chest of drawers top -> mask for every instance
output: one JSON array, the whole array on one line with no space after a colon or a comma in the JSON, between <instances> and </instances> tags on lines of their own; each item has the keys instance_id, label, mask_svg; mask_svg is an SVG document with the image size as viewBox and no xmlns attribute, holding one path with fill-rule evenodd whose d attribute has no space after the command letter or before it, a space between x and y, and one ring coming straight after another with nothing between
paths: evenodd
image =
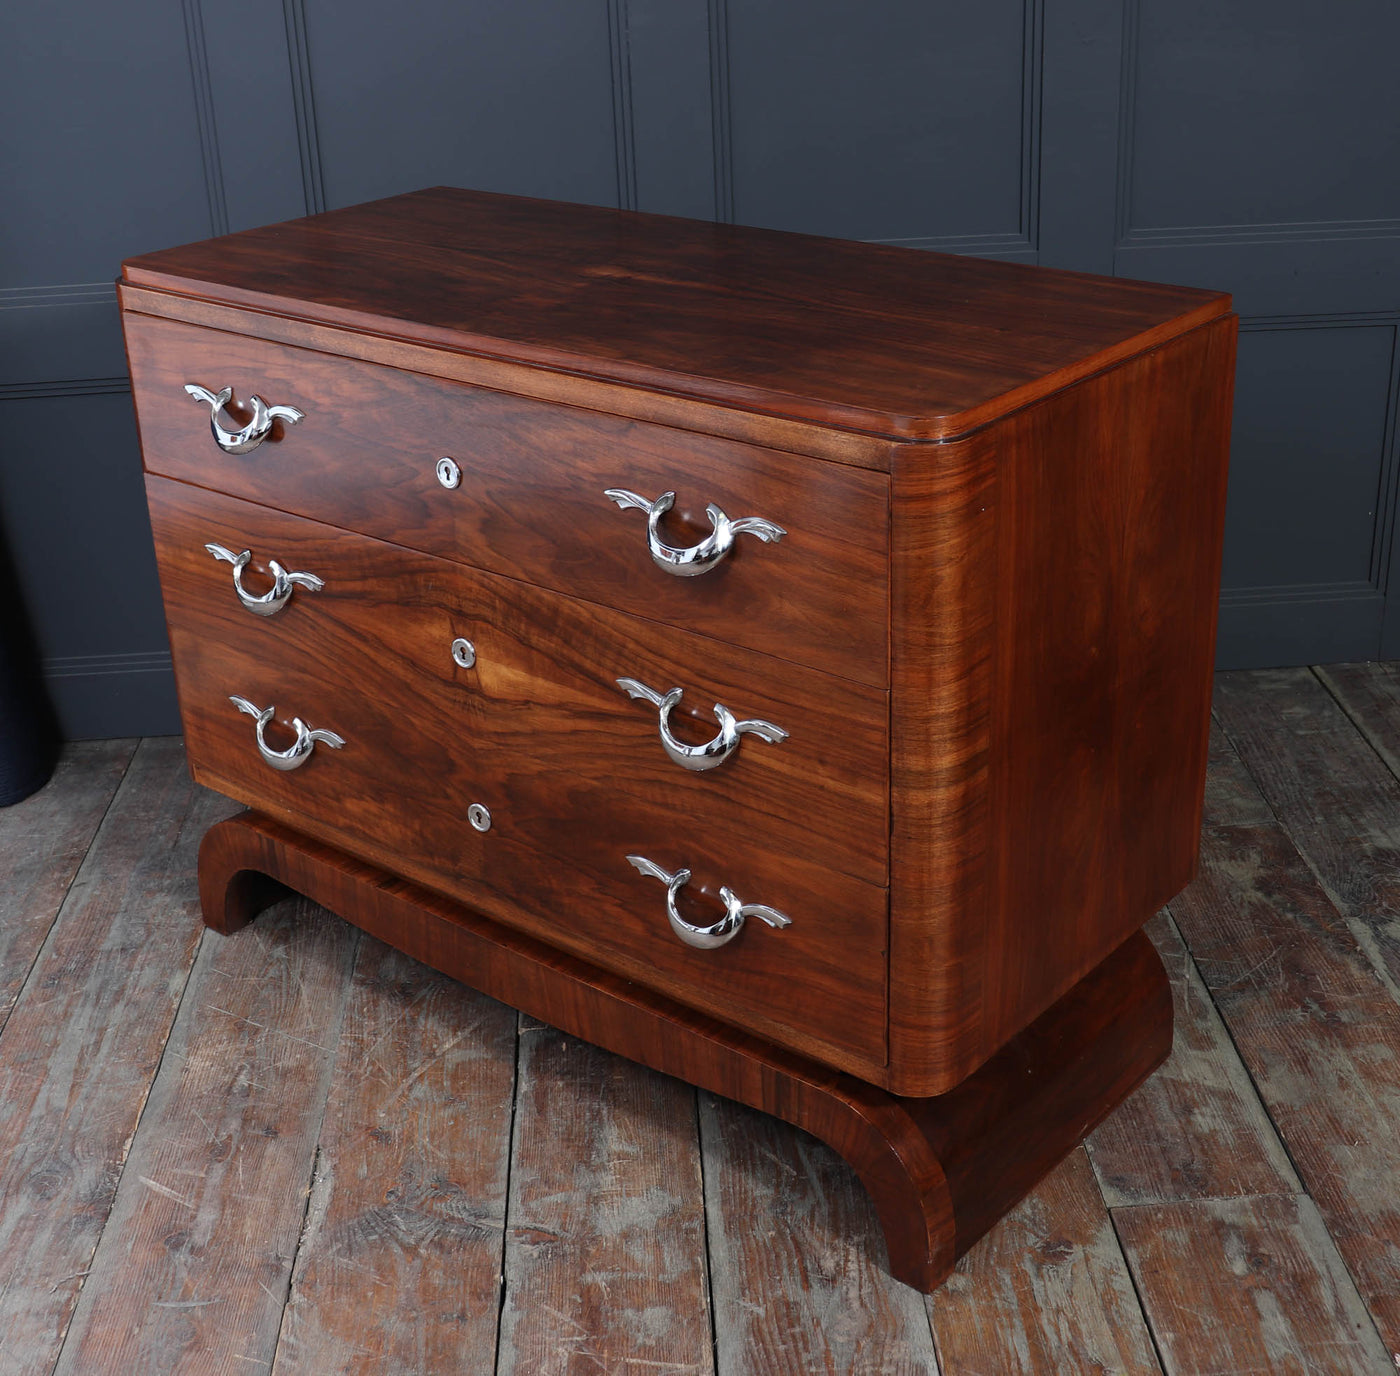
<instances>
[{"instance_id":1,"label":"chest of drawers top","mask_svg":"<svg viewBox=\"0 0 1400 1376\"><path fill-rule=\"evenodd\" d=\"M192 305L204 301L381 338L379 348L361 339L360 354L390 362L424 357L390 348L392 340L479 359L482 367L453 372L468 380L510 382L624 414L646 414L724 433L741 423L721 409L751 418L744 434L787 448L818 451L880 469L890 464L889 444L840 442L840 433L882 441L948 440L1229 310L1229 298L1217 293L825 238L446 188L435 188L131 259L124 266L123 283L189 299L184 318L213 320ZM282 340L325 346L328 335L286 324L274 332Z\"/></svg>"},{"instance_id":2,"label":"chest of drawers top","mask_svg":"<svg viewBox=\"0 0 1400 1376\"><path fill-rule=\"evenodd\" d=\"M1203 777L1234 334L1225 295L724 225L439 188L130 259L119 288L183 717L195 776L290 824L702 1010L903 1093L940 1093L959 1082L1111 953L1191 875ZM337 739L303 772L264 768L230 695L287 729L293 707ZM682 883L704 902L793 918L708 950L674 941ZM313 580L262 595L276 557Z\"/></svg>"}]
</instances>

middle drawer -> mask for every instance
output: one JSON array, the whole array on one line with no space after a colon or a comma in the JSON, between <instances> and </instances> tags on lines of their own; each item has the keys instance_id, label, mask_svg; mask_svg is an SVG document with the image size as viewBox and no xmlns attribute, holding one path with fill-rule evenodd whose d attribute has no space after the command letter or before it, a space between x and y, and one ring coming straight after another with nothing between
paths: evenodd
<instances>
[{"instance_id":1,"label":"middle drawer","mask_svg":"<svg viewBox=\"0 0 1400 1376\"><path fill-rule=\"evenodd\" d=\"M378 721L394 723L392 748L401 756L423 758L423 778L441 787L444 745L420 728L427 722L454 724L450 750L473 760L472 774L505 781L521 837L544 850L602 847L611 855L617 839L644 826L684 834L687 852L722 872L735 839L776 857L792 856L879 886L887 882L888 712L885 692L408 549L152 475L146 480L171 620L197 618L199 636L219 641L224 655L247 662L260 691L321 680L343 690L361 672ZM252 556L240 576L250 597L270 589L269 561L325 581L320 592L297 586L276 615L254 615L238 599L230 565L207 552L210 543ZM663 719L661 707L618 686L621 678L662 697L683 689ZM284 700L277 707L311 716L317 703ZM561 835L561 814L586 819L587 827ZM767 723L786 735L753 729L745 723Z\"/></svg>"}]
</instances>

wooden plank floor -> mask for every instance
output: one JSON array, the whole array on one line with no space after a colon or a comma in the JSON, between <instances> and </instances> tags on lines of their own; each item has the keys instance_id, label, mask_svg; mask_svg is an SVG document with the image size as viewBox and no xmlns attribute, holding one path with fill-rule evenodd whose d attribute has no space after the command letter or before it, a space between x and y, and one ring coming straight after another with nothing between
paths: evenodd
<instances>
[{"instance_id":1,"label":"wooden plank floor","mask_svg":"<svg viewBox=\"0 0 1400 1376\"><path fill-rule=\"evenodd\" d=\"M1178 1026L1172 1060L973 1251L937 1295L925 1298L889 1279L873 1211L848 1169L821 1144L784 1124L604 1054L446 980L297 899L228 940L200 928L193 877L197 840L232 805L189 784L178 740L75 745L44 792L0 814L0 1376L425 1374L683 1376L1048 1373L1375 1374L1400 1369L1400 673L1391 665L1221 675L1199 879L1148 927L1173 981Z\"/></svg>"}]
</instances>

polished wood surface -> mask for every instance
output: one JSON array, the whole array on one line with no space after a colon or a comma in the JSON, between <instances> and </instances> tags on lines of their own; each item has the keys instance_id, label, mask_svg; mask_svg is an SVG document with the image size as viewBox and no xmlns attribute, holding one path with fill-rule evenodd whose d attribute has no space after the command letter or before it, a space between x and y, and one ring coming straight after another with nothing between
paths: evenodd
<instances>
[{"instance_id":1,"label":"polished wood surface","mask_svg":"<svg viewBox=\"0 0 1400 1376\"><path fill-rule=\"evenodd\" d=\"M556 372L522 363L455 351L380 334L362 332L138 286L119 280L116 293L122 311L167 319L448 379L490 389L730 439L888 473L900 443L889 438L705 402L667 392L649 390L570 372Z\"/></svg>"},{"instance_id":2,"label":"polished wood surface","mask_svg":"<svg viewBox=\"0 0 1400 1376\"><path fill-rule=\"evenodd\" d=\"M881 1075L885 1059L885 696L788 665L700 641L472 570L155 477L148 484L191 766L199 780L644 982L869 1075ZM703 775L679 769L659 747L655 710L627 698L613 680L625 673L668 687L686 677L701 716L715 700L791 723L792 737L778 746L746 737L733 759ZM778 932L755 920L720 950L683 946L667 925L664 886L626 863L630 853L695 875L681 897L683 914L697 925L718 920L721 886L790 915L793 926ZM273 618L254 617L235 598L228 567L203 550L210 539L319 574L327 586L318 593L300 592ZM271 746L291 744L293 716L342 735L344 749L321 747L296 771L276 772L257 756L253 721L228 702L232 692L279 711ZM478 663L463 671L449 655L456 635L473 640ZM492 827L483 835L467 824L472 803L489 806ZM675 730L700 739L701 722L677 722Z\"/></svg>"},{"instance_id":3,"label":"polished wood surface","mask_svg":"<svg viewBox=\"0 0 1400 1376\"><path fill-rule=\"evenodd\" d=\"M707 401L898 438L935 439L956 435L1228 310L1228 297L1215 293L940 254L446 188L436 188L128 260L123 275L128 283L664 391Z\"/></svg>"},{"instance_id":4,"label":"polished wood surface","mask_svg":"<svg viewBox=\"0 0 1400 1376\"><path fill-rule=\"evenodd\" d=\"M1192 877L1199 835L1225 492L1235 320L1229 318L1201 328L952 446L935 468L916 455L894 474L892 576L891 1086L902 1093L934 1093L951 1087L1089 971Z\"/></svg>"},{"instance_id":5,"label":"polished wood surface","mask_svg":"<svg viewBox=\"0 0 1400 1376\"><path fill-rule=\"evenodd\" d=\"M888 480L881 475L682 431L523 398L236 335L128 314L125 327L146 469L311 517L879 686L887 683ZM732 519L758 515L776 522L788 533L771 545L743 533L722 563L700 577L677 577L657 567L648 553L646 512L620 509L603 493L608 488L630 489L650 500L670 489L678 500L661 525L671 545L693 546L712 533L705 506L713 501ZM245 455L224 455L210 436L208 406L196 405L182 390L187 381L300 408L306 418ZM435 477L435 463L445 454L461 465L461 486L446 491Z\"/></svg>"},{"instance_id":6,"label":"polished wood surface","mask_svg":"<svg viewBox=\"0 0 1400 1376\"><path fill-rule=\"evenodd\" d=\"M200 849L200 894L206 922L223 933L239 929L275 894L258 884L268 878L316 900L382 940L551 1024L649 1066L787 1119L829 1143L855 1168L880 1213L894 1275L927 1290L944 1281L955 1261L1166 1056L1171 1043L1171 1000L1164 972L1150 942L1138 933L956 1091L937 1099L902 1099L727 1027L514 932L256 813L243 813L210 829Z\"/></svg>"},{"instance_id":7,"label":"polished wood surface","mask_svg":"<svg viewBox=\"0 0 1400 1376\"><path fill-rule=\"evenodd\" d=\"M206 900L212 924L228 930L266 899L271 874L453 974L486 961L498 972L528 949L535 984L502 974L499 995L631 1056L811 1126L872 1174L897 1272L930 1285L1165 1055L1172 999L1141 925L1192 876L1200 818L1235 329L1224 295L441 189L133 260L120 287L183 716L195 776L261 814L210 834ZM786 528L775 546L744 535L714 572L676 579L650 561L643 512L616 510L604 488L679 496L665 535L674 546L700 542L705 502ZM793 732L780 746L749 738L732 764L695 776L664 759L653 709L622 696L622 676L686 691L680 734L694 743L713 733L711 701ZM793 918L784 931L750 920L740 938L711 952L683 946L666 922L664 886L631 870L628 854L694 875L680 902L693 923L717 918L721 886ZM328 584L267 621L241 610L207 539L312 572ZM306 417L244 456L221 454L185 382L301 408ZM229 693L276 706L275 748L294 715L346 738L291 773L267 767ZM582 1015L578 982L609 988L608 1016ZM729 1048L718 1064L692 1055L694 1029ZM433 469L443 455L461 465L460 487L444 489ZM472 669L451 664L456 636L476 644ZM467 825L470 804L491 809L487 833Z\"/></svg>"},{"instance_id":8,"label":"polished wood surface","mask_svg":"<svg viewBox=\"0 0 1400 1376\"><path fill-rule=\"evenodd\" d=\"M178 635L210 643L194 653L231 665L229 684L189 680L185 696L235 691L239 677L282 700L284 723L294 715L322 717L368 757L397 751L434 791L465 804L472 789L485 790L501 822L535 843L610 870L614 853L651 831L687 842L696 870L715 869L752 849L823 865L883 887L887 877L888 697L882 691L262 507L152 475L147 489L161 575ZM685 693L670 716L672 734L693 745L719 733L713 704L722 703L741 719L769 720L789 733L780 743L745 734L732 755L709 771L684 770L663 752L656 707L628 697L617 681L631 677L663 693L678 685ZM243 580L251 592L270 587L269 560L322 577L322 591L298 590L273 617L254 616L237 600L229 566L204 549L210 541L254 555ZM461 636L475 647L470 669L454 663L450 646ZM561 819L571 814L589 830L556 834Z\"/></svg>"}]
</instances>

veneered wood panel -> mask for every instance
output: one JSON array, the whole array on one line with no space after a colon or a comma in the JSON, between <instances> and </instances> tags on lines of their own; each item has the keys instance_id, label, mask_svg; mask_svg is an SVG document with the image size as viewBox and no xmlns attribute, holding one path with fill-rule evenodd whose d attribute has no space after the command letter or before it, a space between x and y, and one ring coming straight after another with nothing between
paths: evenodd
<instances>
[{"instance_id":1,"label":"veneered wood panel","mask_svg":"<svg viewBox=\"0 0 1400 1376\"><path fill-rule=\"evenodd\" d=\"M1149 918L1194 872L1205 764L1234 336L1232 318L1197 330L947 448L938 465L899 465L893 480L892 619L891 1084L902 1092L935 1093L955 1083Z\"/></svg>"},{"instance_id":2,"label":"veneered wood panel","mask_svg":"<svg viewBox=\"0 0 1400 1376\"><path fill-rule=\"evenodd\" d=\"M365 538L332 532L335 564L320 566L331 584L342 569L350 599L345 621L317 609L334 603L330 588L284 610L287 638L236 605L224 571L195 542L186 543L183 567L165 542L172 636L192 767L208 785L450 894L706 1010L767 1029L789 1046L821 1045L836 1063L870 1069L884 1064L886 889L834 869L795 834L809 820L793 809L781 780L769 791L777 817L787 816L796 854L764 836L763 815L729 807L722 780L695 810L710 826L677 827L673 799L689 775L667 762L640 707L577 668L590 619L582 603L563 611L556 599L452 565L418 571L407 551L390 551L391 574ZM721 915L720 887L789 915L793 926L780 932L752 920L737 939L719 950L694 950L680 942L668 926L665 886L636 872L626 859L634 853L695 875L680 901L688 921L709 925ZM257 755L253 723L228 701L231 692L277 709L284 738L293 715L342 735L344 750L322 748L295 773L269 769ZM543 713L542 741L531 731L540 685L577 715L579 739L601 728L626 741L614 779L591 745L580 755L559 717ZM501 662L463 673L451 662L452 618L441 613L443 591L455 585L466 594L448 607L484 628L478 654L502 650ZM473 831L466 812L477 801L492 810L490 832ZM357 596L381 609L362 621ZM165 483L162 491L177 498L196 491ZM438 636L425 651L414 625ZM571 665L561 692L555 664ZM559 741L562 759L550 759L549 741ZM473 682L500 697L472 696ZM597 655L607 659L607 637L599 635Z\"/></svg>"},{"instance_id":3,"label":"veneered wood panel","mask_svg":"<svg viewBox=\"0 0 1400 1376\"><path fill-rule=\"evenodd\" d=\"M402 800L406 806L426 789L504 809L498 820L545 849L555 846L605 868L660 817L685 814L684 844L699 868L722 868L750 848L820 863L881 886L886 881L888 694L757 654L193 487L152 476L148 485L171 624L233 650L249 687L279 695L290 712L349 712L338 729L359 747L393 745L423 782ZM694 745L720 732L713 704L722 703L741 719L769 720L789 733L780 743L745 734L733 754L711 770L692 772L672 762L661 745L656 707L628 697L617 682L627 676L658 690L685 689L671 717L672 734ZM249 591L272 584L267 560L323 577L321 592L298 591L275 617L252 616L236 599L229 564L212 559L204 545L211 540L255 555L244 577ZM350 685L375 672L366 661L392 665L404 682L382 685L363 702L313 681L320 665L334 663ZM464 670L451 657L456 637L474 645L476 663ZM556 833L563 814L588 824L575 836Z\"/></svg>"},{"instance_id":4,"label":"veneered wood panel","mask_svg":"<svg viewBox=\"0 0 1400 1376\"><path fill-rule=\"evenodd\" d=\"M886 684L888 482L880 475L701 435L458 384L448 381L130 313L125 318L146 469L396 542L879 686ZM787 531L773 544L742 533L724 562L698 577L678 577L657 567L649 554L646 512L620 509L604 493L610 489L632 490L650 501L669 489L678 499L662 525L663 539L675 546L693 546L713 532L705 507L715 502L731 519L761 515ZM300 408L306 418L246 455L224 455L210 436L208 407L194 404L183 390L187 381ZM451 456L462 468L460 486L446 491L434 473L439 456Z\"/></svg>"},{"instance_id":5,"label":"veneered wood panel","mask_svg":"<svg viewBox=\"0 0 1400 1376\"><path fill-rule=\"evenodd\" d=\"M127 261L123 275L128 283L673 393L705 401L904 439L947 439L1229 310L1221 293L1029 269L1025 266L699 221L646 218L623 212L441 187Z\"/></svg>"}]
</instances>

